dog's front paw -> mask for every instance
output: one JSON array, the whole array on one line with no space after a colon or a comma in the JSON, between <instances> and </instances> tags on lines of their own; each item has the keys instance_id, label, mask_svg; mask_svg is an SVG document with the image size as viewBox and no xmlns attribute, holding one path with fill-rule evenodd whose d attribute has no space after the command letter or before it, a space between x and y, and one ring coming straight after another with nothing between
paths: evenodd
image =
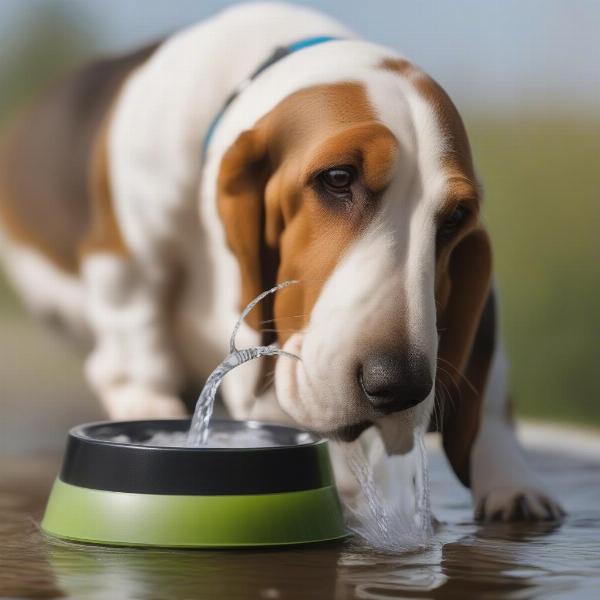
<instances>
[{"instance_id":1,"label":"dog's front paw","mask_svg":"<svg viewBox=\"0 0 600 600\"><path fill-rule=\"evenodd\" d=\"M535 488L511 487L494 488L483 496L477 504L475 515L477 521L500 521L504 522L523 521L552 521L559 520L567 514L559 503L546 493Z\"/></svg>"},{"instance_id":2,"label":"dog's front paw","mask_svg":"<svg viewBox=\"0 0 600 600\"><path fill-rule=\"evenodd\" d=\"M114 420L181 418L188 416L184 405L179 398L161 393L141 385L131 384L123 384L110 387L102 392L102 402L110 418Z\"/></svg>"}]
</instances>

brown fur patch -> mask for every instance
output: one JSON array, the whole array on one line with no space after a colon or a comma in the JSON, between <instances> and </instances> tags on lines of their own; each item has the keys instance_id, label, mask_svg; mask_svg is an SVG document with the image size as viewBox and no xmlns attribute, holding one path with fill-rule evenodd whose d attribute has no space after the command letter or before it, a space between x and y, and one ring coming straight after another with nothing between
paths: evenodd
<instances>
[{"instance_id":1,"label":"brown fur patch","mask_svg":"<svg viewBox=\"0 0 600 600\"><path fill-rule=\"evenodd\" d=\"M373 214L378 196L388 183L396 153L396 142L390 131L377 121L362 84L341 83L310 87L290 95L258 123L252 131L243 133L224 156L219 177L219 210L225 226L228 242L239 262L242 276L242 305L277 281L296 279L304 283L278 292L274 305L275 320L281 344L294 332L303 328L325 282L348 246L366 225ZM314 174L335 165L353 165L361 174L361 183L372 196L353 212L344 211L341 206L327 205L315 189ZM261 329L261 320L271 319L271 309L267 308L254 316L250 323L257 329Z\"/></svg>"},{"instance_id":2,"label":"brown fur patch","mask_svg":"<svg viewBox=\"0 0 600 600\"><path fill-rule=\"evenodd\" d=\"M72 272L77 272L79 260L78 250L92 223L93 215L106 212L106 194L99 194L105 198L100 209L92 208L93 201L89 178L93 175L96 184L105 185L98 173L97 158L94 176L90 171L99 132L120 87L131 71L148 59L158 46L154 44L131 54L95 62L83 68L50 89L31 107L14 128L0 159L0 217L8 234L17 241L40 251L62 269ZM103 218L105 224L111 221Z\"/></svg>"}]
</instances>

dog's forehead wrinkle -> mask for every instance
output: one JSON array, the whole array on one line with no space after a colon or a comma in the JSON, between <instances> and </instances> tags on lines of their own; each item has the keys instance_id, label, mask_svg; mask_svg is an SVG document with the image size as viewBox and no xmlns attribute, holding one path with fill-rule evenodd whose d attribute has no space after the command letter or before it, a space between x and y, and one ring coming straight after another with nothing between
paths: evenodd
<instances>
[{"instance_id":1,"label":"dog's forehead wrinkle","mask_svg":"<svg viewBox=\"0 0 600 600\"><path fill-rule=\"evenodd\" d=\"M374 73L367 79L366 88L373 109L378 118L393 134L398 144L398 148L401 152L403 162L410 164L414 157L417 141L417 132L409 101L403 87L397 79L379 71Z\"/></svg>"},{"instance_id":2,"label":"dog's forehead wrinkle","mask_svg":"<svg viewBox=\"0 0 600 600\"><path fill-rule=\"evenodd\" d=\"M395 102L403 107L407 104L410 110L411 122L415 136L414 144L418 175L421 181L422 192L421 198L434 206L444 201L444 196L429 186L437 187L436 179L441 175L446 175L446 194L452 193L452 183L448 180L454 175L459 175L469 182L474 193L469 195L477 195L477 180L472 163L469 143L461 118L451 100L440 86L429 76L407 60L396 58L387 58L379 66L382 71L397 81L403 93L392 96L374 95L373 100L380 115L385 112L379 107ZM392 109L387 109L388 119L394 119Z\"/></svg>"}]
</instances>

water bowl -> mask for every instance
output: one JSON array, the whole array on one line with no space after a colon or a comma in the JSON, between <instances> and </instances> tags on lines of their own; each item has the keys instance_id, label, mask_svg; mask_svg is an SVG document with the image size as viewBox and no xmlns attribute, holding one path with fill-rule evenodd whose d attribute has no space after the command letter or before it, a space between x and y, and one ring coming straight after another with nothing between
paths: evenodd
<instances>
[{"instance_id":1,"label":"water bowl","mask_svg":"<svg viewBox=\"0 0 600 600\"><path fill-rule=\"evenodd\" d=\"M210 432L244 440L253 432L269 439L271 445L194 448L143 444L158 432L182 436L189 428L190 420L150 420L119 422L98 422L75 427L69 433L62 469L53 486L41 527L49 535L69 540L110 545L213 548L288 545L341 539L347 536L330 463L327 442L310 433L293 428L253 422L212 420Z\"/></svg>"}]
</instances>

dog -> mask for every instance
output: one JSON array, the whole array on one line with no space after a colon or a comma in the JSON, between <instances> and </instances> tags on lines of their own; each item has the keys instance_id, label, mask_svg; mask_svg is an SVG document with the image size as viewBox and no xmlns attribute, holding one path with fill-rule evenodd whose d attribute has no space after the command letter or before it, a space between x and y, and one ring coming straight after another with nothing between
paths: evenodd
<instances>
[{"instance_id":1,"label":"dog","mask_svg":"<svg viewBox=\"0 0 600 600\"><path fill-rule=\"evenodd\" d=\"M114 419L183 417L187 412L178 394L187 383L202 381L227 353L227 341L243 307L262 291L284 280L300 281L259 304L238 334L239 347L275 342L302 360L278 357L271 382L268 361L250 363L230 373L221 386L224 401L233 418L293 422L343 442L354 440L366 430L378 432L389 454L403 454L412 448L415 432L429 428L440 430L446 455L460 481L471 488L478 519L558 519L565 513L525 463L512 427L506 391L507 365L499 338L490 241L480 219L481 192L464 126L455 106L437 83L411 62L391 50L363 40L331 18L313 10L284 4L261 3L240 5L129 55L104 59L83 68L48 91L15 125L3 146L0 177L0 223L3 261L8 275L32 312L90 347L84 371L109 416Z\"/></svg>"}]
</instances>

